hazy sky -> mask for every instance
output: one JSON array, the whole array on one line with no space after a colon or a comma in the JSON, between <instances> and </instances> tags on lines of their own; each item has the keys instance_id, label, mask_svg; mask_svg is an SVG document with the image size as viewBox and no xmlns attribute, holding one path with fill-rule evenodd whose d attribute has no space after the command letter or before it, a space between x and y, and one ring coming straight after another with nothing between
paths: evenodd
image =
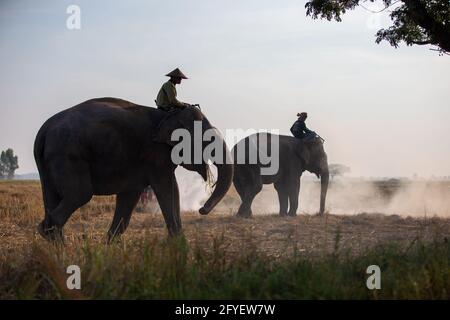
<instances>
[{"instance_id":1,"label":"hazy sky","mask_svg":"<svg viewBox=\"0 0 450 320\"><path fill-rule=\"evenodd\" d=\"M386 44L376 45L374 35L378 26L388 26L389 18L360 9L346 15L342 23L328 22L305 17L304 1L297 0L189 1L0 1L0 150L12 147L19 157L19 173L36 172L32 150L35 135L44 121L54 113L94 97L115 96L145 105L152 105L166 73L179 66L190 78L177 89L180 100L200 104L211 122L221 130L234 128L277 129L287 135L298 111L309 111L308 125L324 137L330 163L342 163L351 167L353 175L377 176L450 175L450 56L442 57L425 47L402 47L396 50ZM67 8L71 3L81 7L81 30L70 30L66 28Z\"/></svg>"}]
</instances>

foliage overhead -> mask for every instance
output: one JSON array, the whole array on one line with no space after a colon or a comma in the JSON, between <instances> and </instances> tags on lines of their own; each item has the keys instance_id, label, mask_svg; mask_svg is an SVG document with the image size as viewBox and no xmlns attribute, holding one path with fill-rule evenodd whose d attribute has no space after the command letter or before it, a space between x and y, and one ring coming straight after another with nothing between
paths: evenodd
<instances>
[{"instance_id":1,"label":"foliage overhead","mask_svg":"<svg viewBox=\"0 0 450 320\"><path fill-rule=\"evenodd\" d=\"M384 40L389 42L392 46L397 47L402 41L409 45L434 45L441 54L445 53L450 54L450 0L378 0L383 3L385 7L382 11L392 7L390 15L393 25L386 29L379 30L376 35L376 42L379 43ZM352 10L359 6L364 6L364 3L370 3L377 2L377 0L311 0L306 3L307 15L315 19L319 18L323 19L341 21L341 16L349 10Z\"/></svg>"}]
</instances>

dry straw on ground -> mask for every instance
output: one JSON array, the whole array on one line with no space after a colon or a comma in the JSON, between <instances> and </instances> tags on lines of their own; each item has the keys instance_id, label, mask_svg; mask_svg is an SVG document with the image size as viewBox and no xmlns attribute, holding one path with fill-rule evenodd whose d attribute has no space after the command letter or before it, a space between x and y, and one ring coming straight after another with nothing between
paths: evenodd
<instances>
[{"instance_id":1,"label":"dry straw on ground","mask_svg":"<svg viewBox=\"0 0 450 320\"><path fill-rule=\"evenodd\" d=\"M189 242L210 243L214 237L221 236L229 254L242 250L246 246L254 246L260 251L274 257L280 257L296 250L305 255L315 255L335 250L336 236L338 236L340 248L350 250L356 254L375 245L395 241L407 245L417 239L426 240L444 239L450 237L450 218L428 217L416 218L377 214L339 215L328 214L324 217L302 214L296 217L281 218L277 214L265 215L255 214L253 219L236 218L223 204L218 209L207 216L202 216L193 211L181 213L185 236ZM0 182L0 257L9 252L22 253L35 241L43 242L36 231L36 227L43 217L42 197L39 182L18 182ZM113 195L106 197L94 197L91 202L74 213L65 228L66 245L88 239L94 243L105 243L105 234L112 219L115 204ZM150 204L152 211L142 208L133 214L130 225L123 238L124 241L155 237L162 239L166 237L167 233L162 215L154 208L157 204ZM236 194L232 190L223 203L235 203Z\"/></svg>"}]
</instances>

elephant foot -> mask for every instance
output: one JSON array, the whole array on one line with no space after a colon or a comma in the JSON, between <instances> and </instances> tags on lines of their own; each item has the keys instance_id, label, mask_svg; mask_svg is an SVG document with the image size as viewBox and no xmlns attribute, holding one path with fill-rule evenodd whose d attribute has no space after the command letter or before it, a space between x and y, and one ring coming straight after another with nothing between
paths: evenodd
<instances>
[{"instance_id":1,"label":"elephant foot","mask_svg":"<svg viewBox=\"0 0 450 320\"><path fill-rule=\"evenodd\" d=\"M286 217L289 215L285 212L281 212L278 214L282 217Z\"/></svg>"},{"instance_id":2,"label":"elephant foot","mask_svg":"<svg viewBox=\"0 0 450 320\"><path fill-rule=\"evenodd\" d=\"M252 218L252 212L250 211L246 211L248 212L237 212L236 216L242 218Z\"/></svg>"},{"instance_id":3,"label":"elephant foot","mask_svg":"<svg viewBox=\"0 0 450 320\"><path fill-rule=\"evenodd\" d=\"M288 216L291 217L296 217L297 215L296 211L295 213L288 213Z\"/></svg>"},{"instance_id":4,"label":"elephant foot","mask_svg":"<svg viewBox=\"0 0 450 320\"><path fill-rule=\"evenodd\" d=\"M109 232L107 234L107 238L106 243L107 245L111 245L115 243L120 243L122 240L121 234Z\"/></svg>"},{"instance_id":5,"label":"elephant foot","mask_svg":"<svg viewBox=\"0 0 450 320\"><path fill-rule=\"evenodd\" d=\"M177 228L175 229L168 229L168 235L171 239L172 238L184 237L184 234L182 229L181 228Z\"/></svg>"},{"instance_id":6,"label":"elephant foot","mask_svg":"<svg viewBox=\"0 0 450 320\"><path fill-rule=\"evenodd\" d=\"M167 240L170 241L187 241L185 236L184 232L180 232L176 233L169 233L167 237Z\"/></svg>"},{"instance_id":7,"label":"elephant foot","mask_svg":"<svg viewBox=\"0 0 450 320\"><path fill-rule=\"evenodd\" d=\"M57 226L50 227L46 227L44 226L44 222L42 222L38 225L37 229L38 233L45 239L48 241L53 242L57 242L64 243L64 241L62 229L55 227Z\"/></svg>"}]
</instances>

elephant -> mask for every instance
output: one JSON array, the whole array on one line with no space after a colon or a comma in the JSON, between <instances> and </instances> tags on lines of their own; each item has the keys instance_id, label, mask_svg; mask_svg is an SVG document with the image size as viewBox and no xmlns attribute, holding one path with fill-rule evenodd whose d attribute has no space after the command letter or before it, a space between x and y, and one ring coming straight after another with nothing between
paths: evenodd
<instances>
[{"instance_id":1,"label":"elephant","mask_svg":"<svg viewBox=\"0 0 450 320\"><path fill-rule=\"evenodd\" d=\"M165 220L169 235L173 236L182 233L180 214L179 190L174 172L177 166L171 159L171 151L176 143L170 137L175 129L183 128L193 133L195 120L201 125L202 132L209 129L216 130L200 110L192 105L178 111L168 112L116 98L105 97L88 100L54 115L45 122L37 133L34 145L34 155L41 181L45 213L44 219L38 226L39 233L48 240L63 239L63 226L75 210L90 201L93 195L116 195L116 206L112 222L107 234L108 242L125 232L131 216L143 190L150 185L153 189ZM214 190L199 212L204 215L208 214L223 197L231 186L234 168L231 160L213 164L217 167L217 178ZM206 182L208 175L208 161L202 158L199 164L185 163L180 164L188 170L198 172ZM225 158L231 159L231 154L223 140L223 154ZM205 148L210 142L201 141L201 147Z\"/></svg>"},{"instance_id":2,"label":"elephant","mask_svg":"<svg viewBox=\"0 0 450 320\"><path fill-rule=\"evenodd\" d=\"M257 133L249 136L239 141L231 150L235 164L233 182L236 190L242 201L236 216L245 217L252 217L251 205L256 195L262 190L263 184L273 184L278 194L280 208L279 211L280 216L296 216L300 187L300 180L302 173L306 170L315 174L321 178L321 183L320 206L319 215L323 215L325 208L325 202L329 181L329 175L327 155L324 150L322 138L316 137L310 141L304 141L295 137L280 135L275 135L268 133L262 144L261 133ZM272 152L274 147L272 141L278 141L278 158L279 162L278 169L270 174L262 174L262 170L266 165L262 164L259 158L253 163L250 162L248 156L251 151L256 152L263 147ZM238 161L238 149L245 150L244 161Z\"/></svg>"}]
</instances>

